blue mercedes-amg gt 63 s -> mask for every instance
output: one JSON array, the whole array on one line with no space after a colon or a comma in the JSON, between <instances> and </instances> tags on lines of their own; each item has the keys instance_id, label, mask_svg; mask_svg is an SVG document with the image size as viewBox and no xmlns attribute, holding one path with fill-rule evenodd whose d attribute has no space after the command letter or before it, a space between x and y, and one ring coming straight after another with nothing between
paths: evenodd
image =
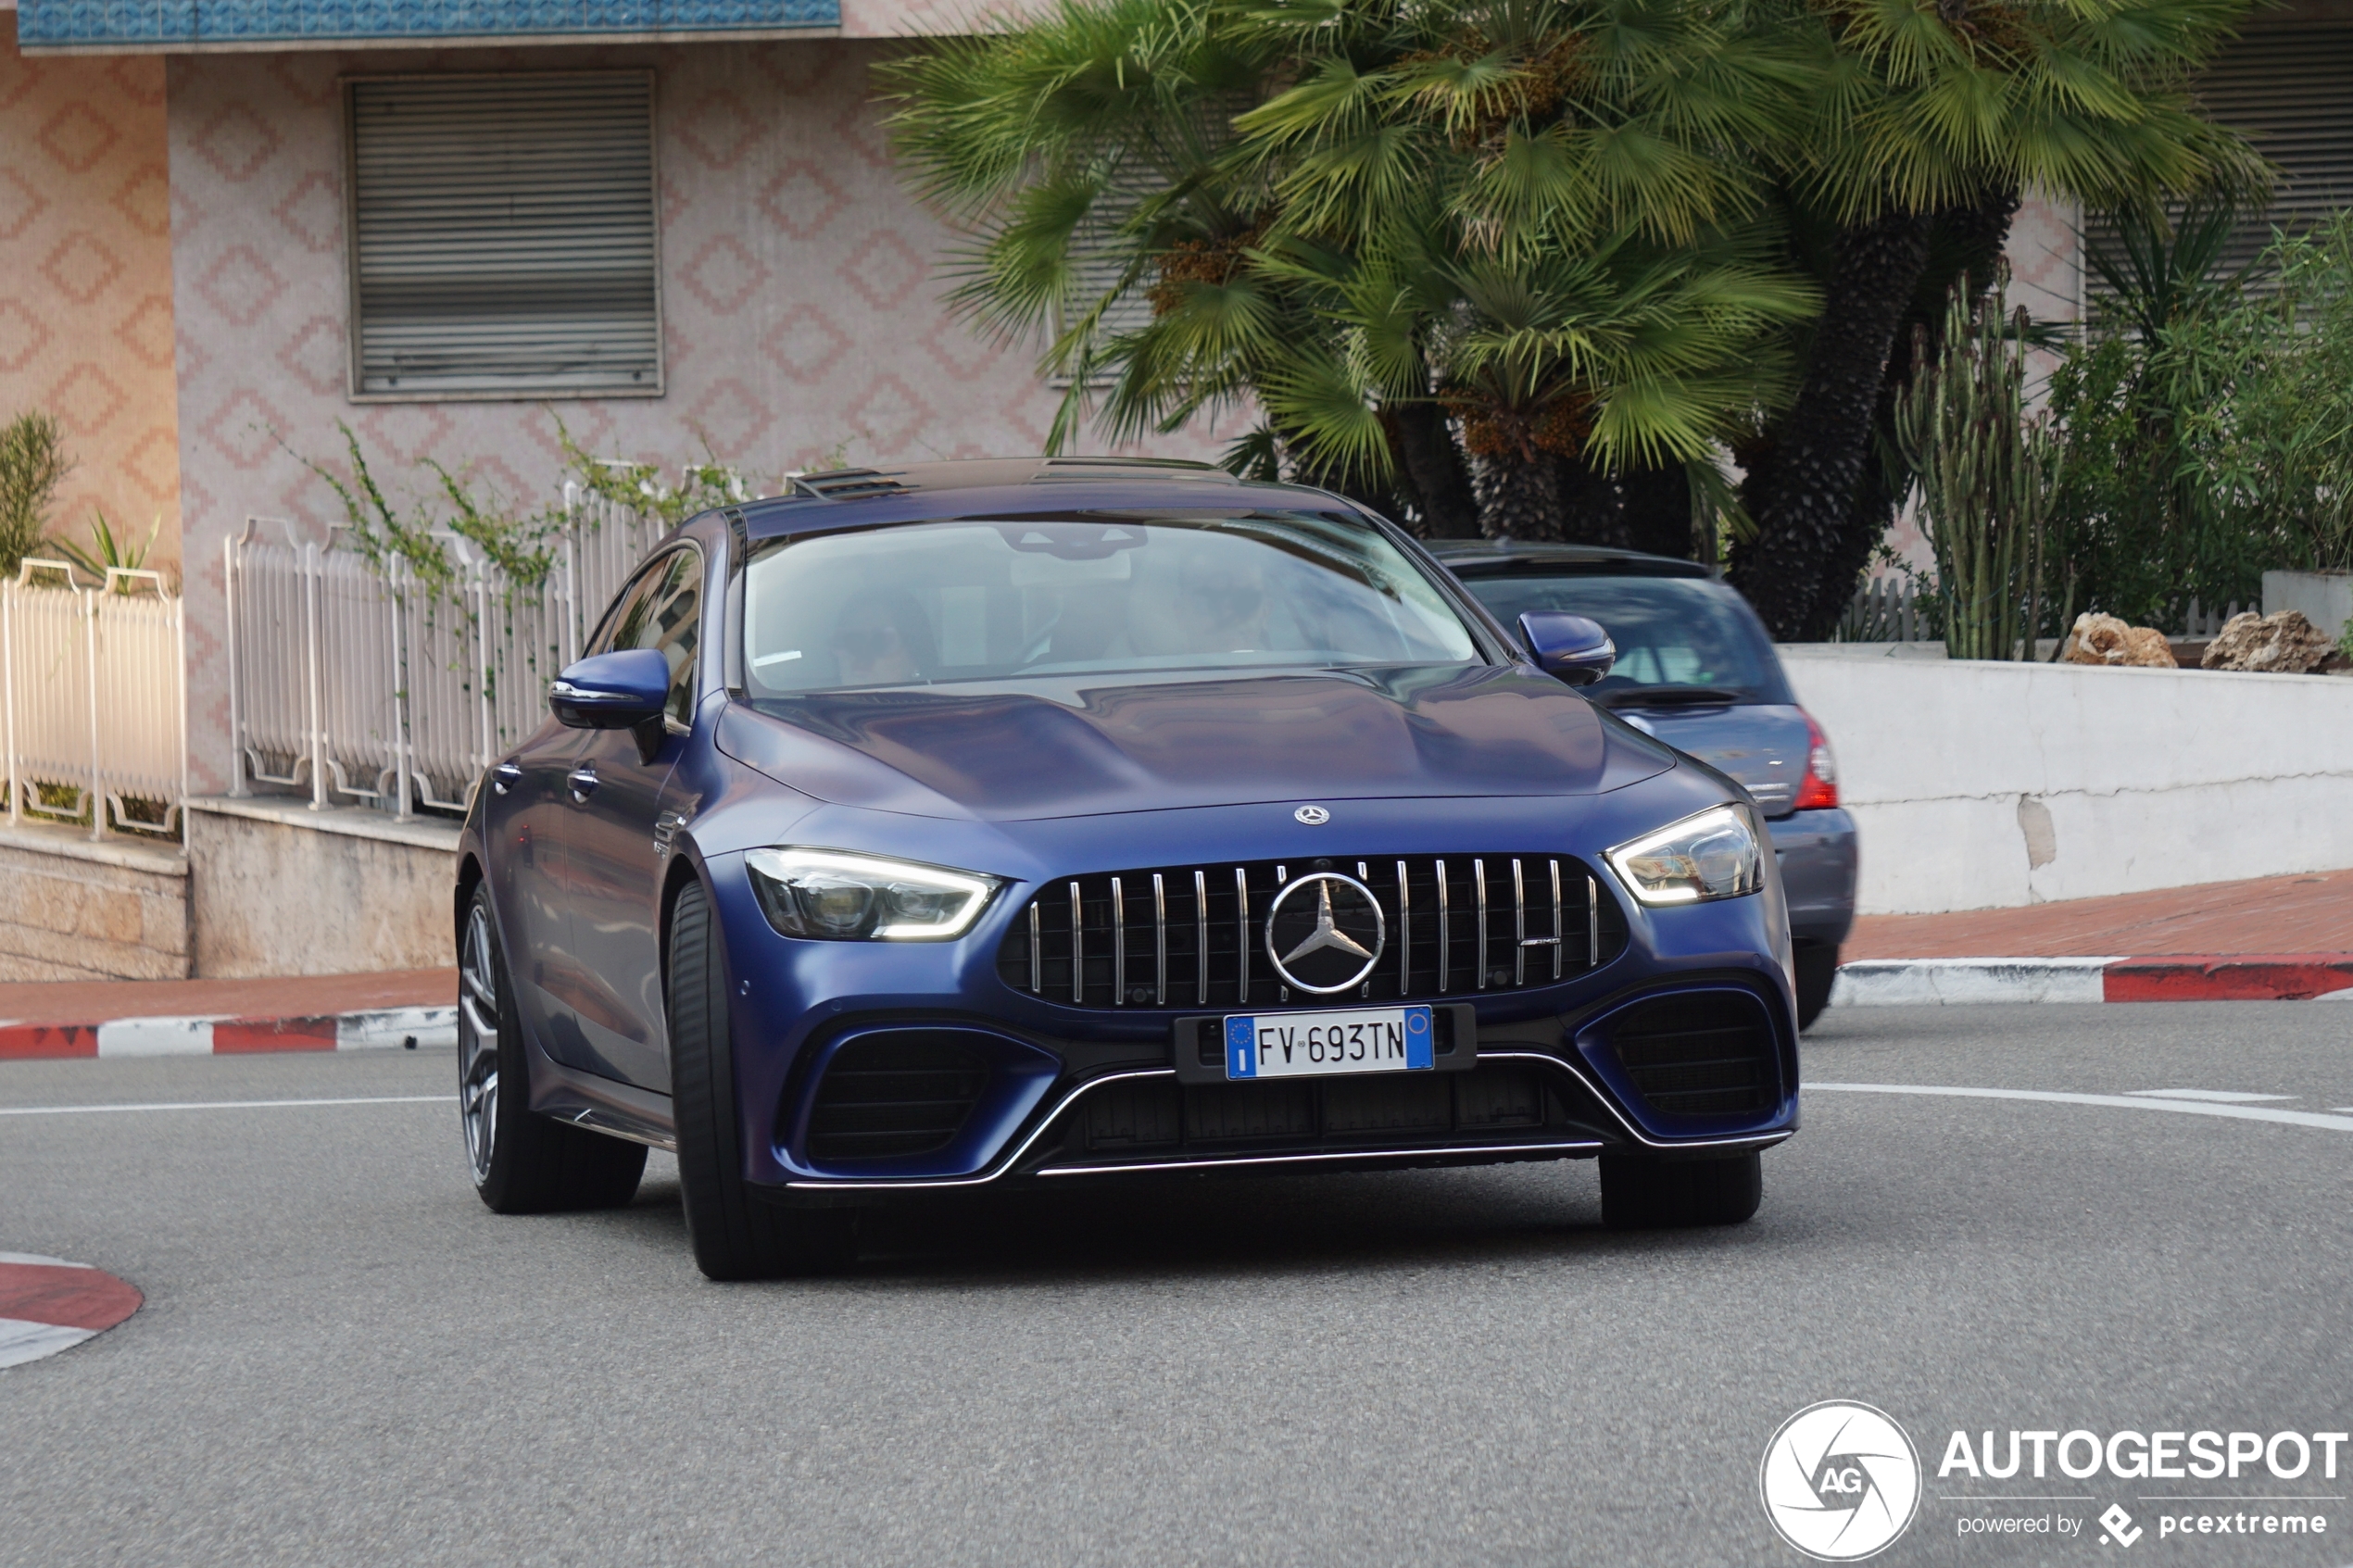
<instances>
[{"instance_id":1,"label":"blue mercedes-amg gt 63 s","mask_svg":"<svg viewBox=\"0 0 2353 1568\"><path fill-rule=\"evenodd\" d=\"M1162 1173L1367 1169L1598 1157L1605 1222L1627 1227L1740 1223L1760 1201L1759 1152L1797 1127L1798 1077L1789 913L1757 801L1735 781L1585 700L1615 653L1593 621L1535 609L1507 632L1405 533L1331 495L1184 464L1033 458L809 475L787 495L700 515L651 553L548 695L553 721L489 769L471 805L458 863L460 1117L476 1186L499 1212L617 1206L635 1193L648 1146L675 1150L696 1261L712 1278L763 1278L849 1260L860 1210L947 1192L1133 1182Z\"/></svg>"}]
</instances>

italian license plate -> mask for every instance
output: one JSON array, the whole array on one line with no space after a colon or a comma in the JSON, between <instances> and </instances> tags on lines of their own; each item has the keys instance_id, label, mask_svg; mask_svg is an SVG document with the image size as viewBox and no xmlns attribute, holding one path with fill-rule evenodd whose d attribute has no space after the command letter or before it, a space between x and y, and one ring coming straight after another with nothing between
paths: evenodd
<instances>
[{"instance_id":1,"label":"italian license plate","mask_svg":"<svg viewBox=\"0 0 2353 1568\"><path fill-rule=\"evenodd\" d=\"M1435 1054L1432 1010L1428 1005L1415 1007L1227 1016L1225 1020L1225 1067L1228 1081L1433 1070Z\"/></svg>"}]
</instances>

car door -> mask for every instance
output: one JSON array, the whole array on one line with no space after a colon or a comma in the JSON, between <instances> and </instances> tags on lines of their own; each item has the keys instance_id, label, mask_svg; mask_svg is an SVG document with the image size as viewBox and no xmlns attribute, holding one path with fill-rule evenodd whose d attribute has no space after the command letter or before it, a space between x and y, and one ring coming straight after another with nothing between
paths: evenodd
<instances>
[{"instance_id":1,"label":"car door","mask_svg":"<svg viewBox=\"0 0 2353 1568\"><path fill-rule=\"evenodd\" d=\"M573 1009L583 1044L598 1072L666 1094L669 1082L658 928L660 883L664 862L655 832L664 806L664 789L693 721L704 605L704 563L697 547L684 544L650 564L639 580L642 589L617 617L604 652L649 647L663 653L671 667L671 696L661 725L645 731L590 731L567 781L574 819L566 833L573 946L581 966Z\"/></svg>"},{"instance_id":2,"label":"car door","mask_svg":"<svg viewBox=\"0 0 2353 1568\"><path fill-rule=\"evenodd\" d=\"M562 1060L569 1025L569 976L577 966L573 946L564 842L570 824L566 780L583 746L584 733L549 723L491 768L484 820L484 842L497 849L491 856L492 895L498 910L505 954L519 1011L527 1032Z\"/></svg>"}]
</instances>

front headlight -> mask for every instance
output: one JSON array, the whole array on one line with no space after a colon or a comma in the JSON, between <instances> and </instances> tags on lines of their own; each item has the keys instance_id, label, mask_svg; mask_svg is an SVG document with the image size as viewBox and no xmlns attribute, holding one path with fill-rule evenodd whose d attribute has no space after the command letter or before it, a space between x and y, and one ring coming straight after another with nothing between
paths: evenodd
<instances>
[{"instance_id":1,"label":"front headlight","mask_svg":"<svg viewBox=\"0 0 2353 1568\"><path fill-rule=\"evenodd\" d=\"M1605 858L1641 903L1659 906L1729 898L1759 892L1763 884L1762 856L1756 833L1746 809L1726 804L1710 809L1605 852Z\"/></svg>"},{"instance_id":2,"label":"front headlight","mask_svg":"<svg viewBox=\"0 0 2353 1568\"><path fill-rule=\"evenodd\" d=\"M754 849L745 857L755 893L773 927L785 935L824 939L938 940L958 937L972 925L1001 881L992 876L840 851L786 847Z\"/></svg>"}]
</instances>

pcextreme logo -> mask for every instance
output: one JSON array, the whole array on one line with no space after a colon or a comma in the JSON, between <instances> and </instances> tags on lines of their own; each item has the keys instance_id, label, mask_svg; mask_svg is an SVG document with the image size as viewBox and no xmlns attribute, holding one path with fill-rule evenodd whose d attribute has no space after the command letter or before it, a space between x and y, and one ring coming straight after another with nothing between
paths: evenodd
<instances>
[{"instance_id":1,"label":"pcextreme logo","mask_svg":"<svg viewBox=\"0 0 2353 1568\"><path fill-rule=\"evenodd\" d=\"M1785 1421L1769 1440L1760 1468L1760 1494L1768 1518L1777 1533L1795 1549L1820 1562L1853 1562L1870 1557L1897 1540L1912 1522L1921 1497L1922 1469L1916 1450L1900 1425L1877 1408L1853 1401L1831 1400L1809 1406Z\"/></svg>"}]
</instances>

